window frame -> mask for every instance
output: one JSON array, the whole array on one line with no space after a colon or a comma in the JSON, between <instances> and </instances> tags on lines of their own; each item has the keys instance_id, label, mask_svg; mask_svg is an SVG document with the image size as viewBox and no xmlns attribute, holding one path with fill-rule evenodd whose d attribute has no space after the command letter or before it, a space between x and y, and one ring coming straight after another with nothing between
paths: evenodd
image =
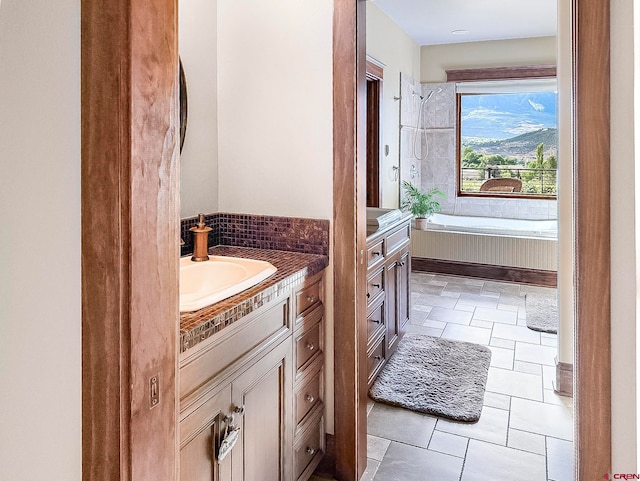
<instances>
[{"instance_id":1,"label":"window frame","mask_svg":"<svg viewBox=\"0 0 640 481\"><path fill-rule=\"evenodd\" d=\"M499 67L493 68L454 70L446 70L447 82L499 81L523 79L535 79L556 78L556 67L551 65L535 66ZM512 199L545 200L557 200L557 195L541 194L486 192L462 192L461 153L462 146L461 139L461 120L462 110L461 99L463 95L474 95L472 94L463 94L456 92L456 122L455 126L456 134L456 197Z\"/></svg>"}]
</instances>

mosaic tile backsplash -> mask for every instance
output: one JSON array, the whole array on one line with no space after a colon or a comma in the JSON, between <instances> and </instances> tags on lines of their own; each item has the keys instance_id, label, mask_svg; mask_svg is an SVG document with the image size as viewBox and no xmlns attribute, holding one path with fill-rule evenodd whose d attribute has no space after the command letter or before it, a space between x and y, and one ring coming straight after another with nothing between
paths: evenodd
<instances>
[{"instance_id":1,"label":"mosaic tile backsplash","mask_svg":"<svg viewBox=\"0 0 640 481\"><path fill-rule=\"evenodd\" d=\"M279 250L311 254L328 255L329 245L329 220L227 213L214 213L205 216L205 224L213 229L209 235L209 247L220 245ZM197 224L197 217L181 219L181 236L185 243L181 250L181 255L186 255L193 252L193 234L188 230Z\"/></svg>"}]
</instances>

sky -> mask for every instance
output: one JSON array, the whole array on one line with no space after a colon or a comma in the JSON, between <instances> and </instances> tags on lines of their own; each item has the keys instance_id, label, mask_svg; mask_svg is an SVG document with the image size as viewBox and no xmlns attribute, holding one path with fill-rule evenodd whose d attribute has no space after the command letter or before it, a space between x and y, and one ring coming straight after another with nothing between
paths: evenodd
<instances>
[{"instance_id":1,"label":"sky","mask_svg":"<svg viewBox=\"0 0 640 481\"><path fill-rule=\"evenodd\" d=\"M462 137L501 139L509 138L544 128L556 128L556 93L552 92L542 93L504 94L470 95L462 95L462 133Z\"/></svg>"}]
</instances>

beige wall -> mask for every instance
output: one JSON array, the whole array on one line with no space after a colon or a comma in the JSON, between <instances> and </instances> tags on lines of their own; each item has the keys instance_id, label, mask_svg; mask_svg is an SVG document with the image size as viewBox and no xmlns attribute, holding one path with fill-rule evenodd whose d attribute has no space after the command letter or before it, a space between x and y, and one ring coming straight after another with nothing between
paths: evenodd
<instances>
[{"instance_id":1,"label":"beige wall","mask_svg":"<svg viewBox=\"0 0 640 481\"><path fill-rule=\"evenodd\" d=\"M612 407L612 430L613 472L634 473L638 472L638 394L638 358L637 354L638 336L637 324L638 320L638 213L636 192L638 188L638 151L636 145L639 138L637 116L638 66L633 64L637 45L638 25L633 0L616 0L611 3L611 231L611 262L612 272L611 285Z\"/></svg>"},{"instance_id":2,"label":"beige wall","mask_svg":"<svg viewBox=\"0 0 640 481\"><path fill-rule=\"evenodd\" d=\"M329 0L302 2L298 0L281 0L275 9L270 3L257 0L238 2L234 0L218 0L218 33L219 211L333 219L333 164L332 23L333 3ZM332 336L333 274L330 266L326 273L325 324L327 335L327 423L330 433L333 428L333 347Z\"/></svg>"},{"instance_id":3,"label":"beige wall","mask_svg":"<svg viewBox=\"0 0 640 481\"><path fill-rule=\"evenodd\" d=\"M188 96L188 117L186 137L180 159L181 181L181 218L195 216L200 212L209 213L218 211L218 162L217 87L217 24L217 8L215 0L179 0L179 51L186 77Z\"/></svg>"},{"instance_id":4,"label":"beige wall","mask_svg":"<svg viewBox=\"0 0 640 481\"><path fill-rule=\"evenodd\" d=\"M77 481L81 480L81 321L80 266L80 3L76 0L30 0L3 0L0 9L0 147L0 224L0 449L0 479L15 481L61 480Z\"/></svg>"},{"instance_id":5,"label":"beige wall","mask_svg":"<svg viewBox=\"0 0 640 481\"><path fill-rule=\"evenodd\" d=\"M269 2L257 0L239 2L232 0L218 0L218 35L219 207L221 211L276 215L332 218L332 2L326 0L311 2L282 0L275 9Z\"/></svg>"},{"instance_id":6,"label":"beige wall","mask_svg":"<svg viewBox=\"0 0 640 481\"><path fill-rule=\"evenodd\" d=\"M399 181L395 178L392 166L400 166L400 103L393 97L400 97L400 72L404 73L415 79L419 79L420 71L420 47L396 24L371 1L367 1L366 32L367 55L384 64L383 96L381 114L381 164L380 181L382 185L382 207L397 208L399 203ZM389 145L389 155L384 154L384 145Z\"/></svg>"},{"instance_id":7,"label":"beige wall","mask_svg":"<svg viewBox=\"0 0 640 481\"><path fill-rule=\"evenodd\" d=\"M537 38L476 42L425 46L421 46L421 82L446 82L446 69L452 69L547 64L556 64L556 37L538 37Z\"/></svg>"}]
</instances>

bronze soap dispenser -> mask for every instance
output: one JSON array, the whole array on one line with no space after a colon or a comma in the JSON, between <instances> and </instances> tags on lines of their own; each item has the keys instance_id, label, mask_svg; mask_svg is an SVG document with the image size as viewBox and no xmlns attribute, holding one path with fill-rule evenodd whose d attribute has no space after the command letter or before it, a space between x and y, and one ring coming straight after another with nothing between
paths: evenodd
<instances>
[{"instance_id":1,"label":"bronze soap dispenser","mask_svg":"<svg viewBox=\"0 0 640 481\"><path fill-rule=\"evenodd\" d=\"M205 226L204 219L204 214L198 214L198 225L189 229L193 232L194 240L194 251L191 260L196 262L209 260L208 251L208 235L212 228Z\"/></svg>"}]
</instances>

